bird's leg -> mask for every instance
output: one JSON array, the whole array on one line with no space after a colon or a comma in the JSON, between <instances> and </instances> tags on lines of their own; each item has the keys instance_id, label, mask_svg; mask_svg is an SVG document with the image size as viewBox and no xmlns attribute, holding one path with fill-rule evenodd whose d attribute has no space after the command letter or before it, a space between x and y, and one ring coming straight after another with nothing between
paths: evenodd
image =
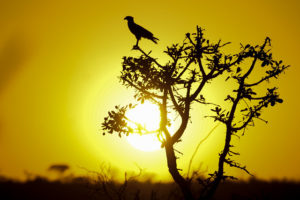
<instances>
[{"instance_id":1,"label":"bird's leg","mask_svg":"<svg viewBox=\"0 0 300 200\"><path fill-rule=\"evenodd\" d=\"M137 49L138 49L138 44L140 39L137 39L136 45L132 48Z\"/></svg>"}]
</instances>

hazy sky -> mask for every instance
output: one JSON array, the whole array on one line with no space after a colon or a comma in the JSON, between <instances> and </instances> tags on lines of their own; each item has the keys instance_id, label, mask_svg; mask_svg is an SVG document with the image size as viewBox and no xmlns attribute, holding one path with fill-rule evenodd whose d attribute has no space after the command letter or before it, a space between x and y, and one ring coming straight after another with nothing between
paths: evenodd
<instances>
[{"instance_id":1,"label":"hazy sky","mask_svg":"<svg viewBox=\"0 0 300 200\"><path fill-rule=\"evenodd\" d=\"M137 23L146 27L160 39L158 45L146 40L141 41L140 46L147 51L153 50L153 56L165 59L162 52L169 44L182 42L186 33L195 31L196 24L203 27L208 38L213 41L220 39L232 42L232 53L237 51L240 43L261 44L267 35L272 39L272 50L275 57L292 66L276 83L285 103L266 111L263 116L269 123L257 121L256 126L249 129L244 137L235 141L241 155L237 160L246 165L251 172L260 178L279 178L300 179L299 116L299 67L300 3L296 0L259 0L245 1L235 0L219 1L189 0L143 1L139 0L125 1L83 1L51 0L37 1L11 0L0 2L0 160L0 174L12 177L22 178L25 170L32 173L45 174L48 166L54 163L65 163L70 165L75 173L85 173L80 167L97 171L102 163L108 163L122 171L137 170L136 163L148 172L157 174L157 178L164 180L169 177L163 150L151 153L135 150L124 138L120 139L116 136L101 136L101 123L108 110L119 104L127 104L131 98L131 94L120 84L117 77L120 73L122 56L136 55L131 49L136 40L130 32L123 18L128 15L134 16ZM210 172L215 170L218 153L221 151L223 135L220 127L200 149L194 168L201 166L201 170ZM184 169L197 143L212 128L198 117L195 107L193 123L198 120L201 122L191 124L188 130L189 136L183 138L185 143L177 148L184 153L179 162L179 166ZM242 172L233 170L229 172L244 178L249 177Z\"/></svg>"}]
</instances>

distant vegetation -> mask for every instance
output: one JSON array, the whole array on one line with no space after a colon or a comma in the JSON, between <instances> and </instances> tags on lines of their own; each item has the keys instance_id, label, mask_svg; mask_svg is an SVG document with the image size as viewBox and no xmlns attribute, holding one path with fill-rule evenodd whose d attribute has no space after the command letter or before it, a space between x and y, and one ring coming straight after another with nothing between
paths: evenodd
<instances>
[{"instance_id":1,"label":"distant vegetation","mask_svg":"<svg viewBox=\"0 0 300 200\"><path fill-rule=\"evenodd\" d=\"M122 183L118 183L113 181L108 181L86 177L65 177L59 180L51 181L44 177L36 176L35 178L24 182L8 179L4 177L0 177L0 199L11 200L19 199L42 200L65 200L69 199L76 200L84 200L88 199L95 200L110 200L114 199L121 200L143 199L156 200L164 200L168 199L173 200L182 199L182 195L180 191L176 186L175 183L153 183L150 181L140 182L133 179L128 179ZM228 181L221 184L215 195L215 200L228 200L232 199L239 200L263 200L268 199L272 200L293 199L300 199L300 182L282 180L266 181L254 179L251 179L247 181ZM199 189L198 186L194 188Z\"/></svg>"}]
</instances>

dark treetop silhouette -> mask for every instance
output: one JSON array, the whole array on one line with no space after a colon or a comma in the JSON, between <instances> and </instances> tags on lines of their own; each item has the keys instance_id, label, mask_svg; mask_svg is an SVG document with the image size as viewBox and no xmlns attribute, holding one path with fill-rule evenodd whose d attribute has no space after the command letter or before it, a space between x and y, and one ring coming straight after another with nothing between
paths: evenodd
<instances>
[{"instance_id":1,"label":"dark treetop silhouette","mask_svg":"<svg viewBox=\"0 0 300 200\"><path fill-rule=\"evenodd\" d=\"M135 36L137 40L136 46L138 46L138 43L139 41L142 37L150 40L154 42L155 43L157 43L158 38L154 37L152 33L144 28L135 23L134 22L133 17L129 16L127 16L123 19L128 21L128 25L129 29Z\"/></svg>"},{"instance_id":2,"label":"dark treetop silhouette","mask_svg":"<svg viewBox=\"0 0 300 200\"><path fill-rule=\"evenodd\" d=\"M235 178L225 173L225 166L238 168L250 174L246 167L235 161L234 157L240 155L232 143L232 136L241 137L247 128L254 125L255 119L261 120L261 111L283 102L279 95L276 87L266 85L270 80L275 79L289 67L274 59L270 50L271 40L267 37L261 45L242 45L239 51L234 54L226 54L220 50L229 43L212 42L204 38L203 30L198 26L195 34L187 33L182 44L173 44L164 51L171 59L163 65L148 52L143 51L138 45L133 48L142 54L136 57L123 57L122 69L120 79L124 86L135 89L135 97L137 101L143 103L146 99L159 106L161 116L159 129L156 135L161 138L162 148L165 148L168 170L181 190L184 199L189 200L199 199L203 200L212 199L221 181ZM192 105L198 103L212 107L206 116L211 118L224 126L224 146L220 153L216 171L209 174L206 179L194 175L185 177L177 166L178 152L175 148L177 143L182 141L182 137L190 121ZM147 132L147 130L140 131L141 125L134 129L128 125L128 120L125 115L127 110L132 109L135 105L130 104L126 106L116 106L114 110L109 112L102 125L105 134L118 133L120 137L124 134ZM225 81L222 87L229 87L233 88L222 97L221 104L217 106L216 102L208 102L202 89L218 78ZM176 114L180 120L178 128L171 134L167 127L172 123L168 117L169 112ZM192 189L193 180L197 180L200 194ZM133 19L128 17L129 22ZM257 68L261 69L254 73ZM188 134L198 134L194 132Z\"/></svg>"}]
</instances>

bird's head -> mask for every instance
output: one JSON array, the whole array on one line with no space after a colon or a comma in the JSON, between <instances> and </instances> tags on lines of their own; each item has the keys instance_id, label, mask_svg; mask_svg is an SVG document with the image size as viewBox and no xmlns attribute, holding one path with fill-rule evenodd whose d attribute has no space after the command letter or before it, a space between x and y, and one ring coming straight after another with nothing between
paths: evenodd
<instances>
[{"instance_id":1,"label":"bird's head","mask_svg":"<svg viewBox=\"0 0 300 200\"><path fill-rule=\"evenodd\" d=\"M133 17L131 16L127 16L123 19L125 20L129 21L127 22L132 21L133 23Z\"/></svg>"}]
</instances>

